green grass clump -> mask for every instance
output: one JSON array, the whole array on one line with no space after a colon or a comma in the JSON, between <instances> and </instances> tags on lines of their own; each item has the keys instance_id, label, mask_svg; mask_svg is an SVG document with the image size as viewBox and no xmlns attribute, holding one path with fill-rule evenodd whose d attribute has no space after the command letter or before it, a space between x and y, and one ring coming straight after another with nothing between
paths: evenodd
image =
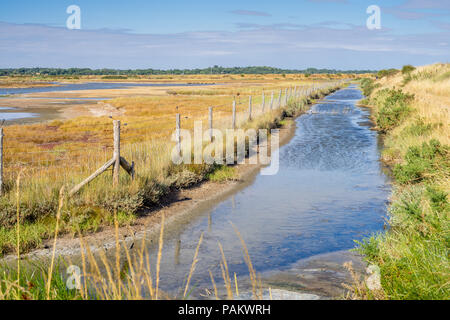
<instances>
[{"instance_id":1,"label":"green grass clump","mask_svg":"<svg viewBox=\"0 0 450 320\"><path fill-rule=\"evenodd\" d=\"M107 75L100 78L102 79L113 80L117 80L128 79L128 77L127 76L119 75Z\"/></svg>"},{"instance_id":2,"label":"green grass clump","mask_svg":"<svg viewBox=\"0 0 450 320\"><path fill-rule=\"evenodd\" d=\"M410 65L406 65L404 66L403 66L401 71L403 75L408 74L415 70L416 68L414 66Z\"/></svg>"},{"instance_id":3,"label":"green grass clump","mask_svg":"<svg viewBox=\"0 0 450 320\"><path fill-rule=\"evenodd\" d=\"M370 101L379 106L379 108L375 118L377 125L382 132L386 132L394 128L399 125L404 118L412 111L409 105L413 100L415 96L405 93L403 93L402 90L388 89L382 89L376 93L376 96Z\"/></svg>"},{"instance_id":4,"label":"green grass clump","mask_svg":"<svg viewBox=\"0 0 450 320\"><path fill-rule=\"evenodd\" d=\"M403 75L403 79L402 86L404 86L408 83L413 79L411 73L416 69L414 66L410 65L404 65L401 71Z\"/></svg>"},{"instance_id":5,"label":"green grass clump","mask_svg":"<svg viewBox=\"0 0 450 320\"><path fill-rule=\"evenodd\" d=\"M207 176L208 180L215 182L222 182L231 181L236 179L236 170L234 167L222 165L218 169L211 173Z\"/></svg>"},{"instance_id":6,"label":"green grass clump","mask_svg":"<svg viewBox=\"0 0 450 320\"><path fill-rule=\"evenodd\" d=\"M421 146L413 146L409 148L405 156L406 164L397 164L394 168L393 173L395 178L400 184L415 183L421 182L425 179L435 177L438 173L438 171L443 169L448 171L450 169L449 152L449 146L443 146L436 139L432 139L429 143L424 142Z\"/></svg>"},{"instance_id":7,"label":"green grass clump","mask_svg":"<svg viewBox=\"0 0 450 320\"><path fill-rule=\"evenodd\" d=\"M61 260L56 263L55 268L52 273L49 295L47 295L48 276L49 274L48 267L38 263L34 263L28 267L21 266L19 274L16 267L6 265L0 266L0 300L43 300L47 299L54 300L80 300L81 296L79 291L75 289L68 289L65 279L60 271L66 266Z\"/></svg>"},{"instance_id":8,"label":"green grass clump","mask_svg":"<svg viewBox=\"0 0 450 320\"><path fill-rule=\"evenodd\" d=\"M395 199L390 208L390 220L391 230L387 233L374 236L360 243L359 250L370 263L380 266L382 286L389 299L450 299L450 285L447 278L450 273L450 265L448 256L449 236L449 223L448 219L449 205L447 194L432 187L415 186L396 190Z\"/></svg>"},{"instance_id":9,"label":"green grass clump","mask_svg":"<svg viewBox=\"0 0 450 320\"><path fill-rule=\"evenodd\" d=\"M363 80L362 78L360 85L364 96L368 97L369 96L370 96L373 91L374 90L380 86L380 85L375 83L373 79L368 78L364 78Z\"/></svg>"},{"instance_id":10,"label":"green grass clump","mask_svg":"<svg viewBox=\"0 0 450 320\"><path fill-rule=\"evenodd\" d=\"M430 134L435 126L436 125L434 125L430 123L425 123L423 119L417 119L416 122L408 126L403 130L403 134L412 136L416 137L421 136L426 136Z\"/></svg>"},{"instance_id":11,"label":"green grass clump","mask_svg":"<svg viewBox=\"0 0 450 320\"><path fill-rule=\"evenodd\" d=\"M390 77L395 75L400 71L396 69L391 68L393 69L385 69L381 70L377 73L377 77L380 78L386 77Z\"/></svg>"}]
</instances>

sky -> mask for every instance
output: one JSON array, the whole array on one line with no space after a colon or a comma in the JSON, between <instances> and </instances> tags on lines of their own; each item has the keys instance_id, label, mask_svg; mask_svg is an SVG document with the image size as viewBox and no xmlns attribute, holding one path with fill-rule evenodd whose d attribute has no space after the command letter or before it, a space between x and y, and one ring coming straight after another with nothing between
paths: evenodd
<instances>
[{"instance_id":1,"label":"sky","mask_svg":"<svg viewBox=\"0 0 450 320\"><path fill-rule=\"evenodd\" d=\"M215 65L228 67L239 66L268 66L295 69L302 69L310 67L339 69L344 70L398 68L406 64L419 65L450 61L450 0L277 0L231 0L223 1L201 0L172 0L158 1L130 0L126 1L104 0L0 0L0 68L33 67L53 67L66 68L73 67L139 69L203 68ZM65 11L72 5L80 7L80 29L68 29L66 23L71 14ZM369 29L366 22L372 14L366 11L371 4L380 7L380 29Z\"/></svg>"}]
</instances>

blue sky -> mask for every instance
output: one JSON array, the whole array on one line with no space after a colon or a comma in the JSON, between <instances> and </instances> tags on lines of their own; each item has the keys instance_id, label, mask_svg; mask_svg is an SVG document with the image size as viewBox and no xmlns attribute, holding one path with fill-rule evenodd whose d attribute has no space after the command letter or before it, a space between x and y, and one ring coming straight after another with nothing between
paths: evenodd
<instances>
[{"instance_id":1,"label":"blue sky","mask_svg":"<svg viewBox=\"0 0 450 320\"><path fill-rule=\"evenodd\" d=\"M213 65L232 66L265 65L287 68L305 68L309 67L349 69L376 69L400 66L404 64L420 65L436 62L448 62L450 54L450 0L399 0L395 1L327 0L264 0L218 1L192 0L142 1L44 0L36 1L26 0L6 1L0 2L0 67L40 67L143 68L183 68L206 67ZM367 15L366 8L370 5L378 5L381 9L381 30L368 30L366 26ZM69 30L65 27L68 15L65 8L74 4L81 8L81 30Z\"/></svg>"}]
</instances>

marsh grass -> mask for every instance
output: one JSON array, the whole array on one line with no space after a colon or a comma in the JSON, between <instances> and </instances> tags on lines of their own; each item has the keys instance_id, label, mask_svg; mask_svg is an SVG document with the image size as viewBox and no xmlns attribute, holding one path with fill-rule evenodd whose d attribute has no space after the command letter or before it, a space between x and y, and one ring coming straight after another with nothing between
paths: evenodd
<instances>
[{"instance_id":1,"label":"marsh grass","mask_svg":"<svg viewBox=\"0 0 450 320\"><path fill-rule=\"evenodd\" d=\"M222 165L220 168L211 173L207 175L207 179L210 181L217 182L222 182L231 181L237 179L237 175L236 170L234 167Z\"/></svg>"},{"instance_id":2,"label":"marsh grass","mask_svg":"<svg viewBox=\"0 0 450 320\"><path fill-rule=\"evenodd\" d=\"M175 144L170 138L175 126L175 113L182 113L182 128L192 130L195 121L202 121L203 129L207 130L207 107L214 106L214 128L223 130L231 127L231 105L234 98L237 102L237 128L271 129L278 127L283 119L303 110L310 101L307 97L292 99L285 105L279 106L276 98L273 111L269 111L269 97L266 90L265 113L262 109L262 87L243 85L218 90L215 95L189 95L117 98L110 102L117 108L125 112L122 121L122 135L121 155L136 164L136 177L133 181L124 171L120 175L120 185L117 189L111 186L111 171L99 176L74 197L66 200L58 218L54 213L58 212L59 190L64 186L68 189L88 176L111 158L112 130L111 120L107 118L85 118L24 126L8 126L5 130L5 194L0 200L0 255L10 253L15 247L17 221L16 217L17 197L13 189L17 173L26 168L21 181L20 217L21 233L20 251L25 252L40 246L43 239L50 239L57 225L60 233L94 232L113 225L112 212L116 212L116 219L120 227L132 224L140 214L144 214L159 204L161 199L171 191L192 186L208 179L219 182L233 179L233 169L212 165L174 165L171 160L171 151ZM248 96L253 95L253 120L248 122ZM326 95L333 83L323 82L323 88L313 94ZM277 92L282 85L297 83L290 80L267 87ZM302 88L306 89L310 82L306 82Z\"/></svg>"}]
</instances>

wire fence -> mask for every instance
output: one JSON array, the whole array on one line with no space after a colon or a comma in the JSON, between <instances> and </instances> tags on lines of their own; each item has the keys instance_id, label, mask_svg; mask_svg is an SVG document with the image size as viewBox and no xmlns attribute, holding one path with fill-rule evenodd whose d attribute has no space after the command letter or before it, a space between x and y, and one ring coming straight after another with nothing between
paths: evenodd
<instances>
[{"instance_id":1,"label":"wire fence","mask_svg":"<svg viewBox=\"0 0 450 320\"><path fill-rule=\"evenodd\" d=\"M163 139L166 143L173 133L182 128L191 130L195 121L200 121L210 130L214 119L215 124L220 123L224 128L235 129L247 121L267 112L286 106L290 100L309 96L318 90L338 85L343 81L338 81L306 86L299 86L277 90L264 90L261 96L233 97L233 102L210 106L201 110L187 110L177 107L176 117L172 114L157 116L151 118L129 122L125 121L121 123L115 120L113 125L109 122L100 122L92 124L67 125L63 123L55 126L47 125L43 132L36 132L35 136L30 137L30 133L20 133L8 134L7 128L0 128L0 192L2 192L4 183L15 179L18 173L25 169L30 176L36 175L51 180L61 180L67 183L77 183L83 175L87 175L98 168L101 163L107 164L109 160L115 159L115 167L123 159L123 166L131 172L131 166L134 162L145 163L151 158L152 152L148 146L155 146L158 139ZM122 148L122 153L128 157L129 163L124 158L117 160L117 147ZM176 141L172 141L174 145L181 143L180 136L176 134ZM72 135L64 135L72 130L77 130ZM117 142L117 134L120 138Z\"/></svg>"}]
</instances>

